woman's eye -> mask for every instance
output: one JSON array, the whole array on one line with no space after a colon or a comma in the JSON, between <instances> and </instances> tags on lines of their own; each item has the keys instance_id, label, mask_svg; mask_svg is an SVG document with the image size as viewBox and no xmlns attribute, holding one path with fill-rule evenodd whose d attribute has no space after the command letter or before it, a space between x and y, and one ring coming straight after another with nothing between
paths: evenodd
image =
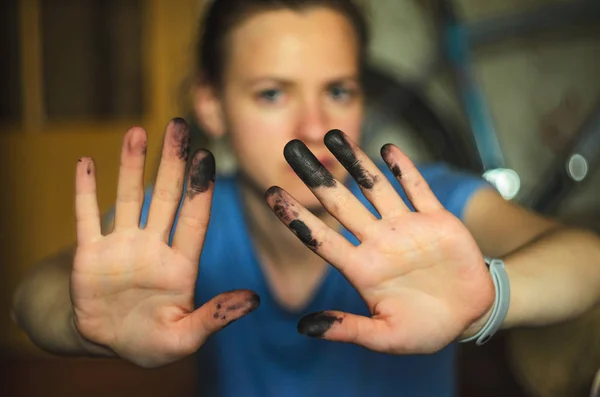
<instances>
[{"instance_id":1,"label":"woman's eye","mask_svg":"<svg viewBox=\"0 0 600 397\"><path fill-rule=\"evenodd\" d=\"M277 89L265 89L267 90L263 90L258 93L258 98L262 101L264 101L270 103L276 103L281 100L283 93L281 90Z\"/></svg>"},{"instance_id":2,"label":"woman's eye","mask_svg":"<svg viewBox=\"0 0 600 397\"><path fill-rule=\"evenodd\" d=\"M341 102L348 101L353 95L354 91L340 86L334 86L329 89L329 95L336 101L343 101Z\"/></svg>"}]
</instances>

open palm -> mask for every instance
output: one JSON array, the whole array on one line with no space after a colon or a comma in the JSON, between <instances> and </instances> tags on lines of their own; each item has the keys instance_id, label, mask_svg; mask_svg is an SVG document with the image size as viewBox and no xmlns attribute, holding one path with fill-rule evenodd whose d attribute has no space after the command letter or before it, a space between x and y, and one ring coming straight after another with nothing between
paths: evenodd
<instances>
[{"instance_id":1,"label":"open palm","mask_svg":"<svg viewBox=\"0 0 600 397\"><path fill-rule=\"evenodd\" d=\"M76 179L76 206L78 245L71 277L71 291L76 329L86 340L109 349L119 356L142 366L155 367L173 362L195 352L211 334L256 308L259 302L257 295L250 291L233 291L219 295L199 308L194 308L194 289L198 272L198 263L208 225L215 173L214 157L209 152L201 151L194 154L189 172L185 198L178 217L178 224L171 247L167 242L182 195L185 165L189 146L189 130L183 119L175 119L167 126L160 167L145 229L139 227L143 198L143 174L147 139L145 131L139 128L132 129L125 136L122 153L113 231L104 237L101 232L96 192L95 169L91 159L81 159L78 165Z\"/></svg>"},{"instance_id":2,"label":"open palm","mask_svg":"<svg viewBox=\"0 0 600 397\"><path fill-rule=\"evenodd\" d=\"M415 211L410 210L387 179L363 152L341 132L333 130L325 136L325 144L355 178L367 198L382 216L377 218L344 186L333 178L301 141L292 141L285 148L286 159L331 215L338 219L361 243L356 247L304 208L286 192L276 186L267 191L267 201L275 213L304 243L341 272L363 297L372 315L368 317L333 311L320 312L306 316L299 323L299 332L331 340L355 343L377 351L399 354L431 353L439 350L454 340L489 310L494 298L494 288L480 251L470 233L458 219L442 207L412 162L394 145L386 145L382 150L382 156L403 187Z\"/></svg>"}]
</instances>

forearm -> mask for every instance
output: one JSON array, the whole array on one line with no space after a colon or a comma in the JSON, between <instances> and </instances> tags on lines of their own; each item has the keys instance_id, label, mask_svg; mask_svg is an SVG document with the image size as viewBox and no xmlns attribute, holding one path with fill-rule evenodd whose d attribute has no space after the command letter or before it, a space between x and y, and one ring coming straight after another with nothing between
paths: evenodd
<instances>
[{"instance_id":1,"label":"forearm","mask_svg":"<svg viewBox=\"0 0 600 397\"><path fill-rule=\"evenodd\" d=\"M506 270L509 276L511 288L511 299L510 308L504 324L505 328L520 326L541 326L568 320L581 314L600 302L600 238L595 234L581 230L562 228L547 233L541 238L504 257Z\"/></svg>"},{"instance_id":2,"label":"forearm","mask_svg":"<svg viewBox=\"0 0 600 397\"><path fill-rule=\"evenodd\" d=\"M35 344L42 349L54 354L64 355L111 356L110 352L83 339L77 331L73 319L73 310L71 302L69 284L71 268L73 262L74 250L70 249L40 263L34 269L20 284L14 294L12 312L13 318Z\"/></svg>"}]
</instances>

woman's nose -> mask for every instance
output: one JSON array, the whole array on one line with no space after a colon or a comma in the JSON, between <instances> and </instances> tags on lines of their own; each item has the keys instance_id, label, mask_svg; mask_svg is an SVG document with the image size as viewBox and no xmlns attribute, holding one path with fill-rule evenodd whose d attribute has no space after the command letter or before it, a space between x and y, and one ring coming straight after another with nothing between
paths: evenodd
<instances>
[{"instance_id":1,"label":"woman's nose","mask_svg":"<svg viewBox=\"0 0 600 397\"><path fill-rule=\"evenodd\" d=\"M322 143L322 140L327 131L327 115L323 105L316 101L311 103L306 103L302 108L298 116L298 121L297 134L298 138L306 143L312 142L315 143Z\"/></svg>"}]
</instances>

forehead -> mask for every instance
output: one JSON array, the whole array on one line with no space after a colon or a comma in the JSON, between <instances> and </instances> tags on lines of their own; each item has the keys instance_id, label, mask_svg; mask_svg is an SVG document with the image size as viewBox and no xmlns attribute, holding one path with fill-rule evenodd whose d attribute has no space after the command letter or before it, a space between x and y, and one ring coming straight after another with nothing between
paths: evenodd
<instances>
[{"instance_id":1,"label":"forehead","mask_svg":"<svg viewBox=\"0 0 600 397\"><path fill-rule=\"evenodd\" d=\"M315 8L301 11L283 10L264 12L251 17L239 26L231 33L228 52L227 73L232 73L239 78L259 78L265 76L274 76L293 79L308 76L325 79L330 78L354 76L358 70L358 47L356 33L348 19L336 11L324 8Z\"/></svg>"}]
</instances>

